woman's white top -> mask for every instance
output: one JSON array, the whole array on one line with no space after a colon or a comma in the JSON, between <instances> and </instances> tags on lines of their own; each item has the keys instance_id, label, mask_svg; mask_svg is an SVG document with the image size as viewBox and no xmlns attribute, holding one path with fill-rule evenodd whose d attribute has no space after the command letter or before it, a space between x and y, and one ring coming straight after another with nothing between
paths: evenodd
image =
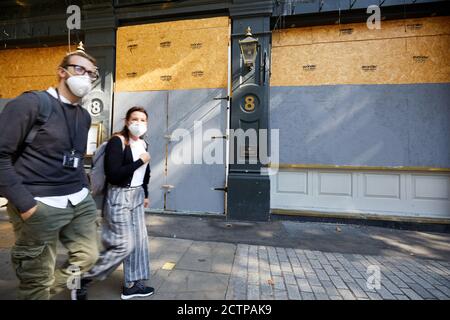
<instances>
[{"instance_id":1,"label":"woman's white top","mask_svg":"<svg viewBox=\"0 0 450 320\"><path fill-rule=\"evenodd\" d=\"M141 154L146 153L146 144L144 140L140 139L136 140L136 141L130 138L129 140L130 142L130 147L132 152L133 160L134 161L138 160ZM148 163L145 163L145 164L141 166L137 169L134 171L133 178L132 178L130 186L133 187L141 186L143 183L146 170Z\"/></svg>"}]
</instances>

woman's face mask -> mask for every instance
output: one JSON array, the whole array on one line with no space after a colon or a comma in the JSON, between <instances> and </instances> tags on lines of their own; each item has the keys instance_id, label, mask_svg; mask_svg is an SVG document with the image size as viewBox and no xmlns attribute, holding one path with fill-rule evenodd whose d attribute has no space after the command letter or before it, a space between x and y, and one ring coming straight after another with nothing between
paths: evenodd
<instances>
[{"instance_id":1,"label":"woman's face mask","mask_svg":"<svg viewBox=\"0 0 450 320\"><path fill-rule=\"evenodd\" d=\"M89 76L87 75L71 75L66 81L66 83L72 93L76 96L81 98L88 94L92 89L92 82Z\"/></svg>"},{"instance_id":2,"label":"woman's face mask","mask_svg":"<svg viewBox=\"0 0 450 320\"><path fill-rule=\"evenodd\" d=\"M147 123L137 122L133 122L128 125L128 128L130 132L133 136L139 137L145 134L147 130Z\"/></svg>"}]
</instances>

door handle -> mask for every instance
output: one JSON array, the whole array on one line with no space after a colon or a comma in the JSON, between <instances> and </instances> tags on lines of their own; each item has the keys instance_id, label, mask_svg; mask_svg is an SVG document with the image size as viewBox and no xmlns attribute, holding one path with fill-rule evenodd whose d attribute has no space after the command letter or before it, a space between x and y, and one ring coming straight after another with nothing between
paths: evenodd
<instances>
[{"instance_id":1,"label":"door handle","mask_svg":"<svg viewBox=\"0 0 450 320\"><path fill-rule=\"evenodd\" d=\"M230 100L230 96L225 96L227 97L218 97L212 99L214 100L225 100L229 101Z\"/></svg>"},{"instance_id":2,"label":"door handle","mask_svg":"<svg viewBox=\"0 0 450 320\"><path fill-rule=\"evenodd\" d=\"M228 188L226 187L218 187L216 188L211 188L211 190L218 191L222 191L227 192L228 190Z\"/></svg>"}]
</instances>

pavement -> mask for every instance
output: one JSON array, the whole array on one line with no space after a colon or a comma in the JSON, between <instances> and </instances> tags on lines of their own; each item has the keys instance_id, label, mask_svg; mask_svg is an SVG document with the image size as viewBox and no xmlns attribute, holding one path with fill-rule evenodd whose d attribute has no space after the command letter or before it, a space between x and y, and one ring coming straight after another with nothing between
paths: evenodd
<instances>
[{"instance_id":1,"label":"pavement","mask_svg":"<svg viewBox=\"0 0 450 320\"><path fill-rule=\"evenodd\" d=\"M151 278L147 283L155 288L155 294L145 300L286 300L375 300L379 299L400 300L450 300L450 234L401 230L344 224L285 221L276 221L260 223L228 221L219 216L196 216L157 214L147 214L147 225L149 236ZM14 299L18 283L10 264L9 251L14 242L11 226L4 212L0 211L0 299ZM120 299L120 295L123 273L120 267L107 280L93 284L89 291L89 299L113 300ZM62 246L58 248L58 265L64 261L65 250ZM54 299L69 299L69 292L64 292Z\"/></svg>"}]
</instances>

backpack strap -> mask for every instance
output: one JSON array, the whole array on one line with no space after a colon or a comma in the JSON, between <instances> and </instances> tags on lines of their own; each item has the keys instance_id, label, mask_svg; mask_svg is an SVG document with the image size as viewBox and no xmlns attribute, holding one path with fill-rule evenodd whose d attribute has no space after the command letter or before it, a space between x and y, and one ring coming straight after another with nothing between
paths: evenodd
<instances>
[{"instance_id":1,"label":"backpack strap","mask_svg":"<svg viewBox=\"0 0 450 320\"><path fill-rule=\"evenodd\" d=\"M36 136L41 126L46 123L50 116L53 110L52 104L49 96L46 92L42 91L27 91L27 93L32 93L38 96L39 101L38 106L38 115L32 127L25 138L23 143L19 146L14 155L12 159L13 163L15 163L27 146L31 144Z\"/></svg>"},{"instance_id":2,"label":"backpack strap","mask_svg":"<svg viewBox=\"0 0 450 320\"><path fill-rule=\"evenodd\" d=\"M126 138L119 134L114 134L111 138L115 136L119 137L122 143L122 151L124 151L127 145L125 139Z\"/></svg>"},{"instance_id":3,"label":"backpack strap","mask_svg":"<svg viewBox=\"0 0 450 320\"><path fill-rule=\"evenodd\" d=\"M28 145L32 143L38 131L42 125L46 123L50 116L52 112L52 104L48 93L44 91L29 91L38 96L39 102L39 113L33 126L24 140L24 145Z\"/></svg>"},{"instance_id":4,"label":"backpack strap","mask_svg":"<svg viewBox=\"0 0 450 320\"><path fill-rule=\"evenodd\" d=\"M144 139L142 139L144 142L145 146L145 150L148 152L149 147L149 143Z\"/></svg>"}]
</instances>

